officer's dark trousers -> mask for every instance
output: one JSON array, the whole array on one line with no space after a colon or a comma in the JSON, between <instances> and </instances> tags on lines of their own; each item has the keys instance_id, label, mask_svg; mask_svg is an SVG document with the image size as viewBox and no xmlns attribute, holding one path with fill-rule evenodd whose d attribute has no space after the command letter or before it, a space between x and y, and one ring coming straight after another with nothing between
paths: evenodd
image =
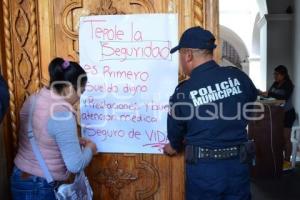
<instances>
[{"instance_id":1,"label":"officer's dark trousers","mask_svg":"<svg viewBox=\"0 0 300 200\"><path fill-rule=\"evenodd\" d=\"M186 200L250 200L251 198L250 190L249 169L247 164L241 164L238 159L232 159L228 160L200 160L195 164L186 164Z\"/></svg>"}]
</instances>

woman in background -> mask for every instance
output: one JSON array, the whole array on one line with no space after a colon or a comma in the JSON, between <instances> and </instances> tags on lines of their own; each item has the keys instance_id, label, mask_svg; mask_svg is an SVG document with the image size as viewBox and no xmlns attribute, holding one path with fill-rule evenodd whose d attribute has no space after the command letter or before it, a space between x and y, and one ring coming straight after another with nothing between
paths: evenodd
<instances>
[{"instance_id":1,"label":"woman in background","mask_svg":"<svg viewBox=\"0 0 300 200\"><path fill-rule=\"evenodd\" d=\"M48 184L43 172L33 152L27 133L29 123L31 123L35 139L48 168L55 182L54 185L58 185L67 179L70 173L77 173L84 169L90 162L93 156L96 152L96 145L88 139L81 139L81 144L85 147L81 150L80 142L77 133L77 127L74 110L72 107L79 99L84 90L87 80L86 73L78 63L67 61L61 58L55 58L50 63L48 67L50 79L49 87L42 88L39 92L30 96L25 102L20 112L20 121L19 146L17 154L14 160L15 166L11 178L11 187L12 195L14 200L23 200L27 199L34 200L55 200L55 195L53 191L53 186ZM32 123L29 120L30 109L33 108L32 117Z\"/></svg>"},{"instance_id":2,"label":"woman in background","mask_svg":"<svg viewBox=\"0 0 300 200\"><path fill-rule=\"evenodd\" d=\"M291 138L291 127L292 127L296 117L295 111L292 104L292 95L294 87L294 85L290 79L287 68L282 65L278 65L274 70L274 82L270 88L267 92L263 92L262 95L268 97L272 97L281 100L285 100L284 109L285 114L284 117L284 168L286 168L290 167L290 158L292 149L292 145L290 140Z\"/></svg>"}]
</instances>

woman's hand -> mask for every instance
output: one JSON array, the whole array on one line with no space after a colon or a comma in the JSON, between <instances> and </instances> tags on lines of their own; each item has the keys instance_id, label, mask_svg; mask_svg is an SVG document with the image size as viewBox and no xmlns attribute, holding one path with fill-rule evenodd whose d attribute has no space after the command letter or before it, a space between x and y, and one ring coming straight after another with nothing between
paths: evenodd
<instances>
[{"instance_id":1,"label":"woman's hand","mask_svg":"<svg viewBox=\"0 0 300 200\"><path fill-rule=\"evenodd\" d=\"M258 94L264 97L267 97L268 95L268 91L262 91L258 89L257 90Z\"/></svg>"},{"instance_id":2,"label":"woman's hand","mask_svg":"<svg viewBox=\"0 0 300 200\"><path fill-rule=\"evenodd\" d=\"M90 140L86 138L80 138L80 145L84 146L85 148L87 147L91 148L91 149L93 153L94 156L97 152L97 148L95 143Z\"/></svg>"},{"instance_id":3,"label":"woman's hand","mask_svg":"<svg viewBox=\"0 0 300 200\"><path fill-rule=\"evenodd\" d=\"M261 96L268 97L268 92L267 91L265 92L261 92L260 94Z\"/></svg>"}]
</instances>

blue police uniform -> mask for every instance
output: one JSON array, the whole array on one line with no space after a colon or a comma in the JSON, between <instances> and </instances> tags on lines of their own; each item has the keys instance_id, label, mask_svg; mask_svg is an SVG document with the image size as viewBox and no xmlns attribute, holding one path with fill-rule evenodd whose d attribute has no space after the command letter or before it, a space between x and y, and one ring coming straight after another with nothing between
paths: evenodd
<instances>
[{"instance_id":1,"label":"blue police uniform","mask_svg":"<svg viewBox=\"0 0 300 200\"><path fill-rule=\"evenodd\" d=\"M7 85L3 77L0 74L0 98L1 96L0 101L0 124L2 120L3 119L5 114L8 109L9 105L9 93Z\"/></svg>"},{"instance_id":2,"label":"blue police uniform","mask_svg":"<svg viewBox=\"0 0 300 200\"><path fill-rule=\"evenodd\" d=\"M197 67L191 72L190 79L178 85L170 99L170 112L168 116L168 137L170 144L175 150L180 151L185 145L187 153L187 147L191 146L193 152L197 150L195 162L186 162L186 199L189 200L211 199L215 200L220 199L239 199L243 200L250 199L250 189L248 165L240 162L238 152L240 145L247 141L247 134L246 130L247 122L245 108L250 109L249 103L255 101L257 96L257 91L254 85L247 75L240 70L233 67L221 67L214 61L212 60Z\"/></svg>"}]
</instances>

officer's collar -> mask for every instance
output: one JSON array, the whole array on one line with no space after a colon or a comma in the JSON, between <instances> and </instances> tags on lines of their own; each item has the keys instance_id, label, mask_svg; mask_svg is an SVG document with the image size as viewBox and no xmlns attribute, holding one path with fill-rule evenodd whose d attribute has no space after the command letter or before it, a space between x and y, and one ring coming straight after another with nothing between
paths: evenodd
<instances>
[{"instance_id":1,"label":"officer's collar","mask_svg":"<svg viewBox=\"0 0 300 200\"><path fill-rule=\"evenodd\" d=\"M193 75L194 74L205 71L218 66L218 65L214 60L210 60L210 61L204 63L200 65L193 69L191 73L191 78Z\"/></svg>"}]
</instances>

